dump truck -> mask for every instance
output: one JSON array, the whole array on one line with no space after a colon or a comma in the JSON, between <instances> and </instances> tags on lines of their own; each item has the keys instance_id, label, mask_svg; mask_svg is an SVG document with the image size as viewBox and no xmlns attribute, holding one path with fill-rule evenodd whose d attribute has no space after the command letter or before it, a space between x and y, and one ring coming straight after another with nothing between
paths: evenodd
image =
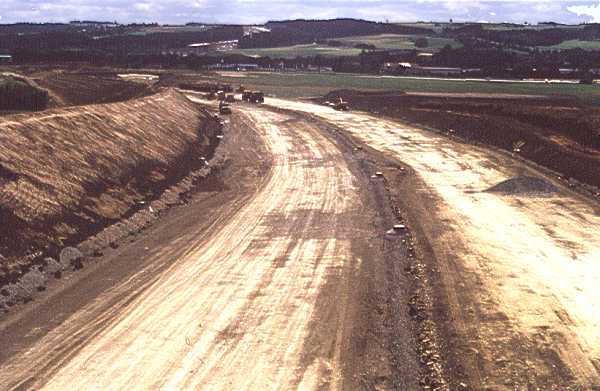
<instances>
[{"instance_id":1,"label":"dump truck","mask_svg":"<svg viewBox=\"0 0 600 391\"><path fill-rule=\"evenodd\" d=\"M231 114L232 112L231 108L230 108L229 104L222 100L221 100L219 104L219 113L222 114Z\"/></svg>"}]
</instances>

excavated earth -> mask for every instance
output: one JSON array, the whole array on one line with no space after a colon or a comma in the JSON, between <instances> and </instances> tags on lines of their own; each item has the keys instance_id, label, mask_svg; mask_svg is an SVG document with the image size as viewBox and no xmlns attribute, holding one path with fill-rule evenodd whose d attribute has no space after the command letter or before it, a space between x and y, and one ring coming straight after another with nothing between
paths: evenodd
<instances>
[{"instance_id":1,"label":"excavated earth","mask_svg":"<svg viewBox=\"0 0 600 391\"><path fill-rule=\"evenodd\" d=\"M413 239L408 229L386 236L392 226L404 220L391 203L385 180L372 175L384 164L399 170L397 164L372 158L329 125L292 113L240 105L223 127L223 138L210 165L214 169L186 198L186 204L173 207L143 231L116 242L78 272L65 275L34 302L18 305L0 324L0 389L218 389L381 390L420 390L424 385L438 387L444 381L430 378L431 363L440 361L432 351L417 351L417 323L411 316L409 301L416 289L413 279L415 260Z\"/></svg>"},{"instance_id":2,"label":"excavated earth","mask_svg":"<svg viewBox=\"0 0 600 391\"><path fill-rule=\"evenodd\" d=\"M387 92L365 92L349 90L333 91L318 101L331 100L341 97L350 103L353 108L415 124L469 142L501 149L522 157L556 173L571 186L580 187L589 194L600 197L600 108L586 104L569 97L546 97L488 94L451 94Z\"/></svg>"},{"instance_id":3,"label":"excavated earth","mask_svg":"<svg viewBox=\"0 0 600 391\"><path fill-rule=\"evenodd\" d=\"M0 286L15 282L34 265L46 266L45 257L59 258L62 248L75 245L106 227L134 214L191 171L205 166L206 159L210 159L219 140L220 124L208 113L172 89L148 97L121 103L75 107L2 117L0 122L0 215L3 223L0 229Z\"/></svg>"},{"instance_id":4,"label":"excavated earth","mask_svg":"<svg viewBox=\"0 0 600 391\"><path fill-rule=\"evenodd\" d=\"M268 98L266 105L302 113L330 124L349 136L361 147L406 165L404 170L382 168L381 174L387 179L392 201L404 213L416 240L417 261L408 269L422 283L417 295L410 300L411 313L419 322L419 349L441 359L445 383L438 389L507 390L523 389L544 390L594 390L600 388L599 316L596 283L600 270L596 261L600 250L598 202L591 196L577 191L544 168L499 150L472 145L424 128L358 111L338 112L329 107L309 103ZM424 365L435 368L440 361L425 359ZM438 350L427 347L438 335ZM487 191L496 186L501 192Z\"/></svg>"}]
</instances>

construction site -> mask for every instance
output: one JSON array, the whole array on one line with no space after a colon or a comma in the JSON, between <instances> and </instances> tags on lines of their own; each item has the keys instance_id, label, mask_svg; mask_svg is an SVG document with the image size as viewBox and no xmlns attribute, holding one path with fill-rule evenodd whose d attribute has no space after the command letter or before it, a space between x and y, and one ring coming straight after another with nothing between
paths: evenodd
<instances>
[{"instance_id":1,"label":"construction site","mask_svg":"<svg viewBox=\"0 0 600 391\"><path fill-rule=\"evenodd\" d=\"M418 89L354 88L364 75L330 88L301 73L286 76L293 82L282 82L277 74L144 67L139 69L92 65L66 67L6 65L0 77L0 385L0 390L486 390L600 390L600 110L587 88L569 94L543 84L538 93L477 91L467 92Z\"/></svg>"}]
</instances>

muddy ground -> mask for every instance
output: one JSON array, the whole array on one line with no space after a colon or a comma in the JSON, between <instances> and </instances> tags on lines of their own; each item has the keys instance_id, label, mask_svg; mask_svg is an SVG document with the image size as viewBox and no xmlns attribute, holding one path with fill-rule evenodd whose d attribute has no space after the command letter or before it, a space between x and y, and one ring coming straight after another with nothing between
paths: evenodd
<instances>
[{"instance_id":1,"label":"muddy ground","mask_svg":"<svg viewBox=\"0 0 600 391\"><path fill-rule=\"evenodd\" d=\"M349 102L351 107L380 115L396 118L433 129L472 142L492 146L514 153L562 175L563 179L578 182L600 188L600 108L583 104L575 99L559 97L536 97L462 96L458 94L416 94L396 92L375 93L344 90L331 93L318 101L331 100L340 97ZM598 189L590 189L594 194Z\"/></svg>"}]
</instances>

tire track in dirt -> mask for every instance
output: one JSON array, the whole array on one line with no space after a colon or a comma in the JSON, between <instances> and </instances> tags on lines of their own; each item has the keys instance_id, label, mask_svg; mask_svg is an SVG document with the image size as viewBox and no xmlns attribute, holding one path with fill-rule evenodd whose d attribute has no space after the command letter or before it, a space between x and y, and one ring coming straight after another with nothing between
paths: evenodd
<instances>
[{"instance_id":1,"label":"tire track in dirt","mask_svg":"<svg viewBox=\"0 0 600 391\"><path fill-rule=\"evenodd\" d=\"M267 144L273 164L268 183L214 234L194 246L148 284L117 299L118 304L110 311L99 311L106 303L101 298L84 307L28 349L6 361L0 369L0 388L10 389L20 384L25 388L52 390L77 389L203 389L322 389L324 384L336 388L337 379L341 378L338 348L329 355L302 363L304 345L319 292L330 276L352 263L351 242L365 237L365 231L352 223L359 199L354 179L337 147L308 124L290 121L288 116L267 111L245 110ZM46 374L31 367L31 362L44 363L56 350L65 349L71 353L51 365ZM153 257L170 257L179 244L176 239L170 246L157 250ZM342 333L335 330L318 342L336 345Z\"/></svg>"},{"instance_id":2,"label":"tire track in dirt","mask_svg":"<svg viewBox=\"0 0 600 391\"><path fill-rule=\"evenodd\" d=\"M267 98L268 105L311 114L344 130L361 142L413 167L420 181L420 188L415 188L411 213L417 217L438 261L433 267L440 269L439 277L449 305L448 318L459 334L452 337L460 352L457 364L464 366L463 373L472 383L473 388L513 389L512 387L539 387L543 389L587 389L600 383L600 310L596 282L600 277L600 266L596 261L600 255L600 222L597 205L565 189L546 175L505 155L482 148L455 142L434 133L361 113L339 113L325 106ZM560 190L552 196L502 195L485 192L490 187L515 176L536 176L555 184Z\"/></svg>"}]
</instances>

